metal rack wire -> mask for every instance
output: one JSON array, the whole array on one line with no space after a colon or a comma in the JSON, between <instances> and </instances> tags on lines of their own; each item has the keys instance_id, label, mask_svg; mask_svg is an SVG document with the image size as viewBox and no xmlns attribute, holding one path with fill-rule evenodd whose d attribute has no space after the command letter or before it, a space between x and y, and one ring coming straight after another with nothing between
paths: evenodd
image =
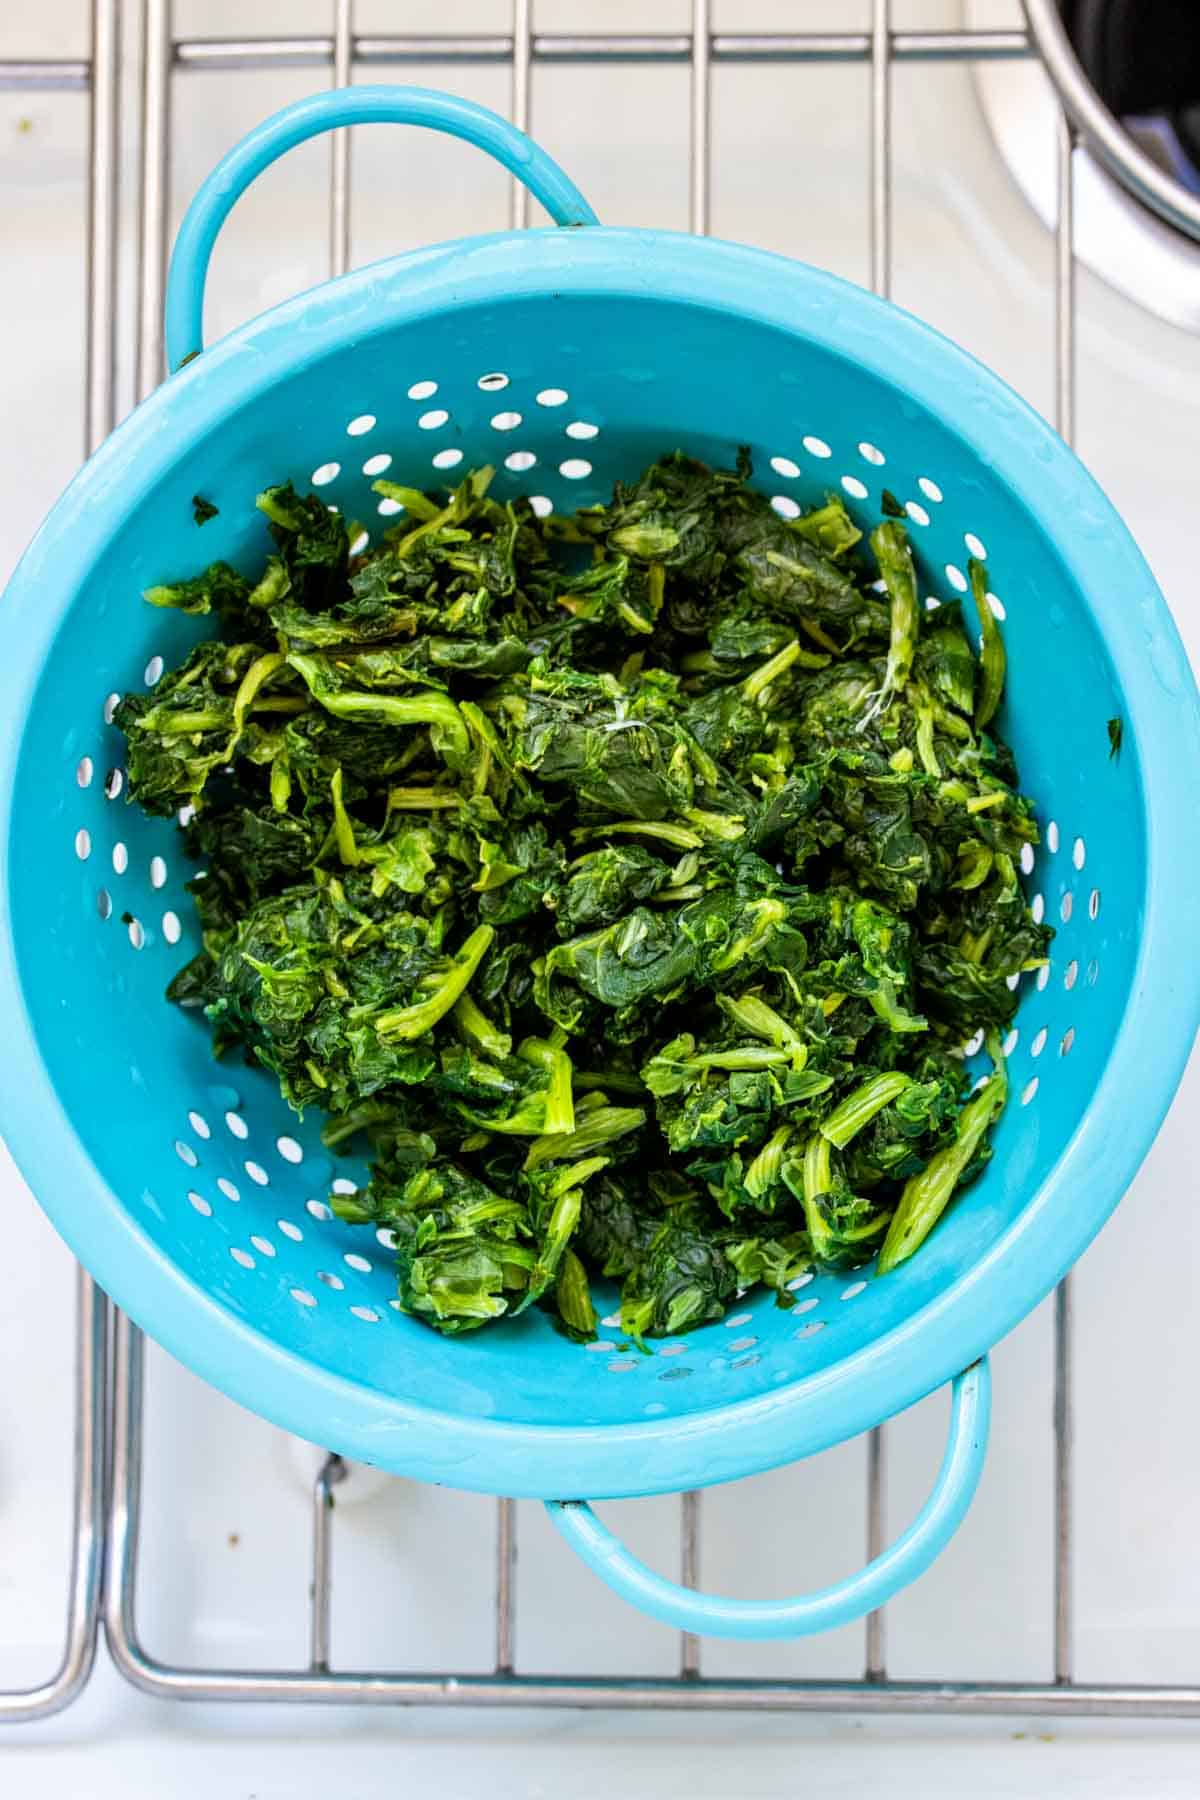
<instances>
[{"instance_id":1,"label":"metal rack wire","mask_svg":"<svg viewBox=\"0 0 1200 1800\"><path fill-rule=\"evenodd\" d=\"M86 94L89 108L88 204L86 242L85 448L90 454L113 429L115 388L119 33L119 0L92 0L91 54L87 61L0 61L0 91L76 91ZM105 1296L80 1269L76 1286L76 1361L74 1385L74 1489L64 1649L56 1672L32 1687L0 1693L0 1722L23 1722L47 1716L65 1708L87 1684L94 1663L100 1615L103 1565L108 1344L111 1308Z\"/></svg>"},{"instance_id":2,"label":"metal rack wire","mask_svg":"<svg viewBox=\"0 0 1200 1800\"><path fill-rule=\"evenodd\" d=\"M682 1635L676 1677L576 1677L516 1672L516 1506L498 1500L493 1673L347 1671L334 1667L330 1631L337 1485L345 1472L338 1456L327 1457L313 1487L308 1664L272 1672L175 1667L151 1657L139 1639L135 1613L143 1446L142 1337L118 1314L112 1332L108 1515L101 1517L108 1303L80 1276L76 1510L67 1647L59 1674L41 1688L0 1696L0 1720L37 1717L67 1704L89 1676L100 1611L116 1666L137 1688L158 1697L210 1701L677 1709L1200 1717L1200 1686L1101 1685L1075 1682L1072 1655L1072 1308L1069 1282L1058 1290L1055 1314L1055 1507L1054 1673L1052 1682L894 1681L888 1678L884 1614L866 1620L862 1678L840 1681L714 1679L703 1674L700 1640ZM870 31L772 34L713 33L708 0L693 0L689 33L582 36L534 32L531 0L511 0L510 30L496 34L362 36L354 32L353 0L333 0L330 35L263 39L184 39L173 34L171 0L141 0L142 68L136 368L138 394L148 393L163 371L161 330L173 79L201 80L216 70L309 66L327 69L334 84L347 84L354 69L451 62L500 64L510 68L510 115L525 130L531 123L531 75L536 64L605 62L674 63L690 67L689 213L692 230L705 233L709 225L711 71L716 62L864 62L870 69L870 270L875 291L889 293L891 253L891 73L896 62L965 62L1035 54L1029 31L893 32L889 0L874 0ZM88 435L94 445L113 423L116 49L119 0L93 0L94 47L89 63L0 64L0 86L80 88L92 96L92 159L90 179ZM1068 440L1073 430L1075 297L1073 239L1074 128L1062 116L1057 137L1058 210L1055 263L1055 419ZM332 139L328 214L330 271L348 267L351 167L349 133ZM868 1457L867 1552L873 1558L884 1546L886 1432L871 1434ZM680 1563L683 1582L696 1586L700 1576L702 1499L696 1492L681 1496ZM518 229L527 223L527 193L514 184L509 221Z\"/></svg>"}]
</instances>

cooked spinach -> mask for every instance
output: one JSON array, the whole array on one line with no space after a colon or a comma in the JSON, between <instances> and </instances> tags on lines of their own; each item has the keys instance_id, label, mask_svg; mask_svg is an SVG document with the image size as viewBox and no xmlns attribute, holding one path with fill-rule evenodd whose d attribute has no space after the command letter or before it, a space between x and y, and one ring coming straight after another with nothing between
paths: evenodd
<instances>
[{"instance_id":1,"label":"cooked spinach","mask_svg":"<svg viewBox=\"0 0 1200 1800\"><path fill-rule=\"evenodd\" d=\"M341 1217L390 1230L404 1309L447 1333L469 1330L541 1305L576 1339L595 1333L590 1278L620 1282L622 1328L636 1340L717 1320L745 1289L766 1285L785 1307L809 1267L894 1266L916 1250L961 1185L980 1170L1007 1091L999 1040L1015 1009L1017 976L1044 963L1051 931L1031 916L1017 870L1038 829L995 721L1006 661L982 563L969 565L982 650L977 661L958 603L922 613L912 548L894 498L866 542L837 496L789 522L749 485L749 460L719 471L675 453L568 520L491 498L487 468L440 496L380 481L401 512L373 545L322 500L282 484L258 496L273 544L254 580L223 563L149 590L150 603L213 616L220 633L118 708L132 795L147 812L182 819L203 948L170 985L171 998L205 1008L215 1047L271 1070L291 1106L321 1110L330 1148L370 1145L370 1181L331 1202ZM986 1032L994 1071L970 1097L964 1042Z\"/></svg>"}]
</instances>

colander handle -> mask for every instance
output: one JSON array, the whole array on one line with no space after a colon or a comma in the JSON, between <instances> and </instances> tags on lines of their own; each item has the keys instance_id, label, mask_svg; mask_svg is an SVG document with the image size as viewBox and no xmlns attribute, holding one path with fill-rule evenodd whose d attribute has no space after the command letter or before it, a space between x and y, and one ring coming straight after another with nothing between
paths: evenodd
<instances>
[{"instance_id":1,"label":"colander handle","mask_svg":"<svg viewBox=\"0 0 1200 1800\"><path fill-rule=\"evenodd\" d=\"M384 123L424 126L477 145L523 182L559 227L598 223L595 213L561 168L527 136L495 112L457 96L413 86L379 84L348 87L315 94L280 110L253 130L222 158L197 192L185 216L174 247L166 288L165 327L168 367L173 370L202 350L204 290L210 258L218 233L239 198L259 174L294 146L323 133L355 124Z\"/></svg>"},{"instance_id":2,"label":"colander handle","mask_svg":"<svg viewBox=\"0 0 1200 1800\"><path fill-rule=\"evenodd\" d=\"M549 1516L570 1545L603 1581L635 1607L668 1624L690 1633L746 1640L784 1639L815 1634L843 1625L876 1609L926 1570L954 1534L974 1497L985 1459L990 1415L990 1371L985 1357L954 1378L950 1438L933 1491L919 1514L900 1538L877 1558L848 1579L809 1594L776 1600L743 1601L702 1593L680 1586L644 1566L596 1517L585 1501L547 1501Z\"/></svg>"}]
</instances>

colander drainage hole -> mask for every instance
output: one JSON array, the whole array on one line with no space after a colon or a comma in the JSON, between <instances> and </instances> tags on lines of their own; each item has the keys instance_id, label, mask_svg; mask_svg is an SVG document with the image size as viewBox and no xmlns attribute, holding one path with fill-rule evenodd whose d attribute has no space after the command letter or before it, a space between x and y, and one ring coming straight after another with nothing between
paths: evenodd
<instances>
[{"instance_id":1,"label":"colander drainage hole","mask_svg":"<svg viewBox=\"0 0 1200 1800\"><path fill-rule=\"evenodd\" d=\"M76 767L76 779L78 787L85 790L92 782L94 771L94 764L90 757L84 756L79 761Z\"/></svg>"},{"instance_id":2,"label":"colander drainage hole","mask_svg":"<svg viewBox=\"0 0 1200 1800\"><path fill-rule=\"evenodd\" d=\"M241 1140L247 1139L249 1135L249 1126L239 1113L229 1109L224 1116L227 1128L233 1136Z\"/></svg>"},{"instance_id":3,"label":"colander drainage hole","mask_svg":"<svg viewBox=\"0 0 1200 1800\"><path fill-rule=\"evenodd\" d=\"M204 1116L193 1110L188 1113L188 1121L193 1131L200 1137L207 1140L211 1137L211 1128Z\"/></svg>"}]
</instances>

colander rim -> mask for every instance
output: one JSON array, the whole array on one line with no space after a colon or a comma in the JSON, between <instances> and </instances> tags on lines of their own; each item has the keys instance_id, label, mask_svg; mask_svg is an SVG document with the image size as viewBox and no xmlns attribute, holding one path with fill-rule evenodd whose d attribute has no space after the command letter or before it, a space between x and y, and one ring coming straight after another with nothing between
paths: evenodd
<instances>
[{"instance_id":1,"label":"colander rim","mask_svg":"<svg viewBox=\"0 0 1200 1800\"><path fill-rule=\"evenodd\" d=\"M469 238L387 259L282 303L208 348L131 415L76 477L42 526L8 586L10 655L0 675L0 1008L8 1026L0 1045L0 1106L7 1144L54 1225L104 1289L173 1355L235 1399L297 1434L418 1478L524 1497L596 1497L657 1493L746 1475L813 1453L870 1427L924 1396L992 1346L1048 1293L1103 1223L1143 1159L1179 1081L1200 1013L1200 959L1175 956L1190 920L1200 854L1187 796L1200 790L1200 707L1185 654L1165 603L1125 525L1080 462L1031 407L973 357L919 320L842 279L766 251L674 233L590 226ZM1137 727L1129 752L1139 763L1147 849L1143 926L1131 996L1091 1104L1057 1162L1008 1228L970 1268L901 1324L837 1362L764 1394L709 1409L623 1424L549 1426L439 1412L331 1372L280 1346L182 1273L142 1231L76 1136L41 1055L19 976L8 879L12 800L25 720L57 629L117 522L150 493L188 441L307 361L352 337L414 321L429 312L566 292L699 304L784 330L864 367L941 417L1003 479L1052 540L1067 574L1088 598ZM1054 525L1084 506L1106 526L1063 543ZM974 411L961 405L967 382L1003 403Z\"/></svg>"}]
</instances>

